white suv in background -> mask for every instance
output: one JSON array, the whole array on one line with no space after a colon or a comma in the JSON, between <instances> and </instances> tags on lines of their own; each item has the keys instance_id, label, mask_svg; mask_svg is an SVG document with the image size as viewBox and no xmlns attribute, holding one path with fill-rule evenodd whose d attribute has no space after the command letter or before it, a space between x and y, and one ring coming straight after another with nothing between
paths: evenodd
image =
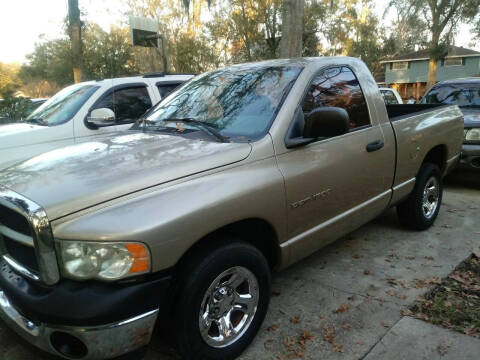
<instances>
[{"instance_id":1,"label":"white suv in background","mask_svg":"<svg viewBox=\"0 0 480 360\"><path fill-rule=\"evenodd\" d=\"M395 89L391 88L379 88L381 94L384 100L387 105L398 104L404 104L400 95Z\"/></svg>"},{"instance_id":2,"label":"white suv in background","mask_svg":"<svg viewBox=\"0 0 480 360\"><path fill-rule=\"evenodd\" d=\"M0 125L0 170L20 161L51 150L76 143L86 141L90 137L102 135L129 128L145 111L165 97L177 87L192 78L194 75L166 75L155 73L140 76L119 78L83 82L69 86L60 91L30 114L24 122Z\"/></svg>"}]
</instances>

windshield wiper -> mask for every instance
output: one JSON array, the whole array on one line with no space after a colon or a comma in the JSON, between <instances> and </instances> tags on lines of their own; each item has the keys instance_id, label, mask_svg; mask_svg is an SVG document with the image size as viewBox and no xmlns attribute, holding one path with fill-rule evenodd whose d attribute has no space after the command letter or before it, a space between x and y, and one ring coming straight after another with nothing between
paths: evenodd
<instances>
[{"instance_id":1,"label":"windshield wiper","mask_svg":"<svg viewBox=\"0 0 480 360\"><path fill-rule=\"evenodd\" d=\"M29 118L31 119L26 119L25 122L32 123L44 126L48 126L47 125L43 120L44 119L38 118Z\"/></svg>"},{"instance_id":2,"label":"windshield wiper","mask_svg":"<svg viewBox=\"0 0 480 360\"><path fill-rule=\"evenodd\" d=\"M201 121L191 118L166 118L168 119L163 119L158 121L169 122L182 122L188 124L196 125L198 127L202 128L202 129L215 137L220 141L224 143L228 143L229 141L228 139L219 133L216 129L218 126L214 124Z\"/></svg>"}]
</instances>

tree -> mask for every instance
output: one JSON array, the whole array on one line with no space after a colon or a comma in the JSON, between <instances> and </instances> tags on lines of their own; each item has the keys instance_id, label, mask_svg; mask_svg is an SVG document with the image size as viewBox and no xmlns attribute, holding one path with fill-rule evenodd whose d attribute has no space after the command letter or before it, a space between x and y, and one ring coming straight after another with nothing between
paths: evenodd
<instances>
[{"instance_id":1,"label":"tree","mask_svg":"<svg viewBox=\"0 0 480 360\"><path fill-rule=\"evenodd\" d=\"M80 19L80 11L78 5L78 0L68 0L68 29L70 37L71 44L72 58L72 62L73 74L75 83L82 82L83 73L83 60L82 37L82 23Z\"/></svg>"},{"instance_id":2,"label":"tree","mask_svg":"<svg viewBox=\"0 0 480 360\"><path fill-rule=\"evenodd\" d=\"M20 85L20 80L18 77L18 73L21 65L15 64L5 64L0 61L0 94L5 94L17 89Z\"/></svg>"},{"instance_id":3,"label":"tree","mask_svg":"<svg viewBox=\"0 0 480 360\"><path fill-rule=\"evenodd\" d=\"M436 81L436 76L437 62L448 53L448 48L452 43L455 32L460 23L465 23L472 20L477 16L480 6L480 0L406 0L400 1L395 1L398 8L407 9L407 11L422 15L426 24L430 37L429 41L427 45L430 52L427 87L428 88L434 85Z\"/></svg>"},{"instance_id":4,"label":"tree","mask_svg":"<svg viewBox=\"0 0 480 360\"><path fill-rule=\"evenodd\" d=\"M283 0L282 19L282 38L280 42L280 58L286 58L298 57L302 56L303 19L305 0Z\"/></svg>"},{"instance_id":5,"label":"tree","mask_svg":"<svg viewBox=\"0 0 480 360\"><path fill-rule=\"evenodd\" d=\"M91 23L86 26L84 33L84 70L86 78L90 79L103 78L110 78L135 74L139 72L134 60L133 47L130 43L130 35L128 29L112 26L109 32L104 31L98 24Z\"/></svg>"},{"instance_id":6,"label":"tree","mask_svg":"<svg viewBox=\"0 0 480 360\"><path fill-rule=\"evenodd\" d=\"M395 11L395 17L390 28L391 33L388 39L391 45L391 51L390 55L393 56L416 51L419 48L424 48L428 47L428 31L427 24L419 10L421 3L420 1L390 0L390 1L385 11L384 16L392 9Z\"/></svg>"},{"instance_id":7,"label":"tree","mask_svg":"<svg viewBox=\"0 0 480 360\"><path fill-rule=\"evenodd\" d=\"M83 72L85 79L109 78L134 74L138 72L134 59L133 47L129 42L129 32L127 28L112 27L108 33L96 24L87 23L83 33L83 53L84 61ZM43 39L35 45L34 51L27 56L27 63L21 66L19 77L24 84L28 84L29 93L34 93L38 96L44 96L51 95L59 89L74 82L72 70L73 63L70 39L65 36L58 39L49 40Z\"/></svg>"}]
</instances>

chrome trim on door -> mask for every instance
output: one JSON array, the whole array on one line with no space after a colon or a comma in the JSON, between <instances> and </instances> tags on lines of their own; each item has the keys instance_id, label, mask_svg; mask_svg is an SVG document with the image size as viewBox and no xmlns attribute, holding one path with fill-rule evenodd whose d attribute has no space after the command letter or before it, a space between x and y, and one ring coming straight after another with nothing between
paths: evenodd
<instances>
[{"instance_id":1,"label":"chrome trim on door","mask_svg":"<svg viewBox=\"0 0 480 360\"><path fill-rule=\"evenodd\" d=\"M387 196L391 196L392 190L390 189L358 205L330 219L302 233L297 235L285 242L279 245L282 248L287 247L306 237L307 236L317 232L331 224L336 222L353 213Z\"/></svg>"}]
</instances>

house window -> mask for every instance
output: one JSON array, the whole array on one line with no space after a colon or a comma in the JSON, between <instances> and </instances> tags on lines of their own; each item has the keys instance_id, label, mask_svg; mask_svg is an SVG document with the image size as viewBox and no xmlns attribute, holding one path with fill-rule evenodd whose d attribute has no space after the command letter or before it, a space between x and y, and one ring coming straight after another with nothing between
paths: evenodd
<instances>
[{"instance_id":1,"label":"house window","mask_svg":"<svg viewBox=\"0 0 480 360\"><path fill-rule=\"evenodd\" d=\"M444 64L446 66L459 66L463 65L463 59L461 58L447 58L449 59L445 59Z\"/></svg>"},{"instance_id":2,"label":"house window","mask_svg":"<svg viewBox=\"0 0 480 360\"><path fill-rule=\"evenodd\" d=\"M394 62L392 66L392 69L395 70L404 70L408 69L408 62Z\"/></svg>"}]
</instances>

